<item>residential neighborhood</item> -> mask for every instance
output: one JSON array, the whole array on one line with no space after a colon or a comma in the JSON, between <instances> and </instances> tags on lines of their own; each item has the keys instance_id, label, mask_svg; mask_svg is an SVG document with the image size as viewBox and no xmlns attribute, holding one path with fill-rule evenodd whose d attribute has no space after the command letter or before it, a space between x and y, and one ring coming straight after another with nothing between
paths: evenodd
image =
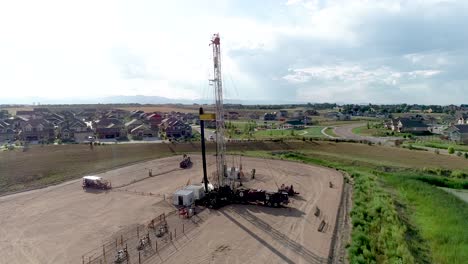
<instances>
[{"instance_id":1,"label":"residential neighborhood","mask_svg":"<svg viewBox=\"0 0 468 264\"><path fill-rule=\"evenodd\" d=\"M52 110L43 107L30 110L19 110L13 115L9 114L7 110L2 110L0 117L0 143L12 143L16 141L28 143L51 143L55 142L66 143L78 143L107 140L122 141L152 139L166 139L173 140L186 139L192 137L192 129L190 125L196 122L197 116L189 113L173 112L144 112L140 110L129 111L120 109L101 109L93 108ZM231 112L232 117L236 115Z\"/></svg>"}]
</instances>

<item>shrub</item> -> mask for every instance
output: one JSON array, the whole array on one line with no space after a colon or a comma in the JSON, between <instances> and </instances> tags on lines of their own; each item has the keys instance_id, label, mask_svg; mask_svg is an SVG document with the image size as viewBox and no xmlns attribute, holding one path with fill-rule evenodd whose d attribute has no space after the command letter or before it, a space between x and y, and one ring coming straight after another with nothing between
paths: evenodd
<instances>
[{"instance_id":1,"label":"shrub","mask_svg":"<svg viewBox=\"0 0 468 264\"><path fill-rule=\"evenodd\" d=\"M458 170L454 170L451 174L450 176L454 178L466 178L467 174L465 172Z\"/></svg>"},{"instance_id":2,"label":"shrub","mask_svg":"<svg viewBox=\"0 0 468 264\"><path fill-rule=\"evenodd\" d=\"M379 262L386 263L414 263L414 260L409 250L405 239L406 227L399 219L395 206L390 195L386 193L378 186L375 177L365 174L351 173L351 177L355 179L355 192L353 193L354 205L351 213L353 229L351 237L352 242L348 249L350 257L350 263L375 263Z\"/></svg>"},{"instance_id":3,"label":"shrub","mask_svg":"<svg viewBox=\"0 0 468 264\"><path fill-rule=\"evenodd\" d=\"M455 151L455 149L451 146L449 147L448 148L448 152L449 154L453 154Z\"/></svg>"},{"instance_id":4,"label":"shrub","mask_svg":"<svg viewBox=\"0 0 468 264\"><path fill-rule=\"evenodd\" d=\"M468 153L466 151L464 154L465 159L468 159Z\"/></svg>"},{"instance_id":5,"label":"shrub","mask_svg":"<svg viewBox=\"0 0 468 264\"><path fill-rule=\"evenodd\" d=\"M464 154L460 151L458 151L456 155L459 157L460 157Z\"/></svg>"}]
</instances>

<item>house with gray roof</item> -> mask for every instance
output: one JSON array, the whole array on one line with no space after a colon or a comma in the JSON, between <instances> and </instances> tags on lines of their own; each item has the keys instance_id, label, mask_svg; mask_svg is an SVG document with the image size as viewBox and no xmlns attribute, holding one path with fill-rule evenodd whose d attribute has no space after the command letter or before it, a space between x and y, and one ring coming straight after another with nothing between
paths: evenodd
<instances>
[{"instance_id":1,"label":"house with gray roof","mask_svg":"<svg viewBox=\"0 0 468 264\"><path fill-rule=\"evenodd\" d=\"M459 143L468 144L468 125L466 124L462 125L453 125L446 130L445 133L449 138L452 141Z\"/></svg>"},{"instance_id":2,"label":"house with gray roof","mask_svg":"<svg viewBox=\"0 0 468 264\"><path fill-rule=\"evenodd\" d=\"M429 131L429 126L420 120L414 119L404 118L398 119L398 123L396 129L398 132L409 133L428 133Z\"/></svg>"}]
</instances>

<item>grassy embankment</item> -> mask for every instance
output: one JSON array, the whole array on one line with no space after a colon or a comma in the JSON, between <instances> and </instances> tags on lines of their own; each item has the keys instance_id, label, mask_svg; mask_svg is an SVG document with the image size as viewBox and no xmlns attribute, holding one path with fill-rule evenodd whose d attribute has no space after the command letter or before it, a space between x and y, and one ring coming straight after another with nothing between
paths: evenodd
<instances>
[{"instance_id":1,"label":"grassy embankment","mask_svg":"<svg viewBox=\"0 0 468 264\"><path fill-rule=\"evenodd\" d=\"M256 140L275 139L290 139L315 138L321 138L326 137L320 131L325 127L321 126L316 126L308 127L304 129L277 129L282 123L274 121L263 122L259 122L250 120L252 121L228 121L226 124L226 129L228 137L232 139L252 139Z\"/></svg>"},{"instance_id":2,"label":"grassy embankment","mask_svg":"<svg viewBox=\"0 0 468 264\"><path fill-rule=\"evenodd\" d=\"M389 136L396 137L409 137L409 138L413 137L413 135L409 133L402 133L394 132L383 127L382 123L375 123L369 122L369 123L363 126L353 128L352 131L355 134L365 136L385 137Z\"/></svg>"},{"instance_id":3,"label":"grassy embankment","mask_svg":"<svg viewBox=\"0 0 468 264\"><path fill-rule=\"evenodd\" d=\"M353 223L352 240L348 249L351 263L463 263L468 257L468 205L454 196L436 187L441 186L456 188L468 188L468 179L456 179L445 176L438 176L436 171L419 168L407 168L382 166L378 161L371 158L361 161L352 160L346 157L334 157L326 153L318 154L317 152L303 151L276 155L277 158L287 159L316 164L336 168L347 172L354 178L354 186L353 209L351 214ZM268 157L275 157L271 152L247 152L248 155ZM440 171L450 173L450 169L440 169ZM427 155L427 153L419 153L414 155ZM410 160L402 163L405 167Z\"/></svg>"}]
</instances>

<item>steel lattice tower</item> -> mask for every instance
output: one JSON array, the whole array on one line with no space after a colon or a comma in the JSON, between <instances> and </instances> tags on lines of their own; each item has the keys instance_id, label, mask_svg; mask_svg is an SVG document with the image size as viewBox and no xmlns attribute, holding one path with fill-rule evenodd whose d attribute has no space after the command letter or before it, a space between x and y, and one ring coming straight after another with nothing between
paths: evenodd
<instances>
[{"instance_id":1,"label":"steel lattice tower","mask_svg":"<svg viewBox=\"0 0 468 264\"><path fill-rule=\"evenodd\" d=\"M224 118L223 97L222 77L221 70L221 62L220 39L219 34L214 34L211 41L213 56L214 73L213 78L211 81L214 86L215 99L216 121L216 139L217 153L216 158L217 172L218 182L219 186L226 186L225 169L225 156L226 150L224 134L225 128Z\"/></svg>"}]
</instances>

